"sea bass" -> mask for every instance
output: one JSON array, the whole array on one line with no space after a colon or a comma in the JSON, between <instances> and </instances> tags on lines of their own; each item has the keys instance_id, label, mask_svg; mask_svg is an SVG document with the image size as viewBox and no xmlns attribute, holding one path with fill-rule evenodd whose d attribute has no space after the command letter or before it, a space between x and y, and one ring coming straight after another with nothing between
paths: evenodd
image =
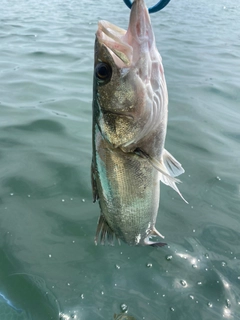
<instances>
[{"instance_id":1,"label":"sea bass","mask_svg":"<svg viewBox=\"0 0 240 320\"><path fill-rule=\"evenodd\" d=\"M126 31L106 21L99 21L96 35L93 89L93 147L92 170L92 183L94 203L98 199L101 212L98 223L95 242L112 244L115 238L122 240L130 245L144 245L161 246L165 243L151 241L150 236L156 236L164 238L155 228L160 196L160 181L172 187L183 198L176 185L179 181L175 177L185 172L181 165L164 147L166 134L168 110L168 96L161 56L157 49L148 11L143 0L135 0L132 5L128 30Z\"/></svg>"}]
</instances>

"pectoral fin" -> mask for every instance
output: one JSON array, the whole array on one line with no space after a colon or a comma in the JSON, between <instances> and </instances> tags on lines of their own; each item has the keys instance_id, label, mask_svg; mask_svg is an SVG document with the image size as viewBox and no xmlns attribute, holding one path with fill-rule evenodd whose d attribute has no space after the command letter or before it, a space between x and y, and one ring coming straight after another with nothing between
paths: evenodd
<instances>
[{"instance_id":1,"label":"pectoral fin","mask_svg":"<svg viewBox=\"0 0 240 320\"><path fill-rule=\"evenodd\" d=\"M163 164L167 172L173 177L179 176L180 175L185 172L180 163L165 149L164 148L163 155ZM181 182L180 180L176 179L178 181L172 181L174 180L169 179L168 176L164 175L162 175L160 179L164 184L168 185L175 190L184 201L188 204L188 203L184 198L178 188L176 184L176 182L178 183Z\"/></svg>"},{"instance_id":2,"label":"pectoral fin","mask_svg":"<svg viewBox=\"0 0 240 320\"><path fill-rule=\"evenodd\" d=\"M163 162L165 167L171 176L174 177L178 176L185 172L185 170L183 169L181 164L165 149L163 151Z\"/></svg>"},{"instance_id":3,"label":"pectoral fin","mask_svg":"<svg viewBox=\"0 0 240 320\"><path fill-rule=\"evenodd\" d=\"M92 187L93 199L94 204L99 198L97 187L95 176L95 167L93 162L92 160L91 169L91 179Z\"/></svg>"},{"instance_id":4,"label":"pectoral fin","mask_svg":"<svg viewBox=\"0 0 240 320\"><path fill-rule=\"evenodd\" d=\"M188 204L188 203L184 197L183 197L176 184L176 183L167 177L163 175L162 175L160 179L164 184L169 186L175 190L177 192L184 202ZM178 183L182 181L178 180L177 183L178 181Z\"/></svg>"},{"instance_id":5,"label":"pectoral fin","mask_svg":"<svg viewBox=\"0 0 240 320\"><path fill-rule=\"evenodd\" d=\"M144 158L148 160L151 165L158 171L162 174L161 175L160 180L165 184L169 186L175 190L184 201L188 204L188 203L184 198L178 188L176 184L181 182L178 178L174 178L184 172L184 170L181 165L169 152L164 149L163 156L163 160L161 161L155 159L151 157L143 151L141 149L137 149L136 148L135 153Z\"/></svg>"},{"instance_id":6,"label":"pectoral fin","mask_svg":"<svg viewBox=\"0 0 240 320\"><path fill-rule=\"evenodd\" d=\"M136 149L135 150L135 154L136 154L149 161L149 162L154 168L165 176L169 179L175 182L179 182L181 181L177 179L170 175L163 163L151 157L146 153L142 150L138 148Z\"/></svg>"}]
</instances>

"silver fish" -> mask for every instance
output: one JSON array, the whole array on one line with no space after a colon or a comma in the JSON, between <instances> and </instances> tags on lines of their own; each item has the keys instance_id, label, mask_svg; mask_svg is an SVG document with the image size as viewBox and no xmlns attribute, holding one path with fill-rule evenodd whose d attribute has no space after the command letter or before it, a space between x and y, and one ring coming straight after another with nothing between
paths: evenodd
<instances>
[{"instance_id":1,"label":"silver fish","mask_svg":"<svg viewBox=\"0 0 240 320\"><path fill-rule=\"evenodd\" d=\"M160 196L160 181L172 187L183 198L176 185L179 180L175 177L185 172L181 165L164 147L167 126L168 104L168 96L161 56L157 49L148 11L143 0L135 0L132 5L128 30L122 29L106 21L99 21L96 35L93 89L93 147L92 170L92 182L94 203L98 199L101 211L96 234L95 242L112 244L115 238L120 239L131 245L146 245L161 246L165 243L151 241L149 237L154 236L165 238L155 228Z\"/></svg>"}]
</instances>

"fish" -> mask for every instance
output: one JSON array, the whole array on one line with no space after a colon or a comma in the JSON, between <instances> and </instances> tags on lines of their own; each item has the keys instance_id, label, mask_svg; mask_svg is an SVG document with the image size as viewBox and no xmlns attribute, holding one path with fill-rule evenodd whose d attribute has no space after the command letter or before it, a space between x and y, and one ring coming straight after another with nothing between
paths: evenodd
<instances>
[{"instance_id":1,"label":"fish","mask_svg":"<svg viewBox=\"0 0 240 320\"><path fill-rule=\"evenodd\" d=\"M135 0L132 4L128 28L125 30L107 21L99 20L95 39L94 60L92 117L92 154L91 177L94 202L98 201L101 213L98 222L95 239L95 243L114 245L116 239L132 246L140 245L163 246L167 244L153 239L165 237L155 228L160 199L160 181L174 189L181 197L185 201L177 186L180 181L177 177L184 172L183 166L164 148L167 128L168 108L168 93L161 56L157 49L149 14L144 0Z\"/></svg>"}]
</instances>

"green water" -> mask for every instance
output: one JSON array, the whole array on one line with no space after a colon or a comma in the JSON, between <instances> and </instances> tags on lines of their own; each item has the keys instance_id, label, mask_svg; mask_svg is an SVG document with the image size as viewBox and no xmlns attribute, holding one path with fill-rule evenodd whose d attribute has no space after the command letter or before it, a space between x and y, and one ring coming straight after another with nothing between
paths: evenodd
<instances>
[{"instance_id":1,"label":"green water","mask_svg":"<svg viewBox=\"0 0 240 320\"><path fill-rule=\"evenodd\" d=\"M240 98L240 35L240 4L233 0L171 1L163 11L152 15L157 44L163 60L169 93L169 120L166 147L182 164L186 171L181 177L180 191L190 204L185 204L175 192L166 186L161 186L161 201L156 227L165 237L168 247L163 248L118 246L112 247L96 246L93 242L100 208L93 203L90 180L91 146L91 112L94 33L99 19L106 19L122 27L127 28L129 10L121 0L48 1L24 0L12 1L2 0L0 15L0 263L0 320L17 320L76 319L80 320L113 319L115 314L121 314L121 304L127 304L129 314L137 320L185 320L240 319L240 184L239 180L240 148L239 112Z\"/></svg>"}]
</instances>

